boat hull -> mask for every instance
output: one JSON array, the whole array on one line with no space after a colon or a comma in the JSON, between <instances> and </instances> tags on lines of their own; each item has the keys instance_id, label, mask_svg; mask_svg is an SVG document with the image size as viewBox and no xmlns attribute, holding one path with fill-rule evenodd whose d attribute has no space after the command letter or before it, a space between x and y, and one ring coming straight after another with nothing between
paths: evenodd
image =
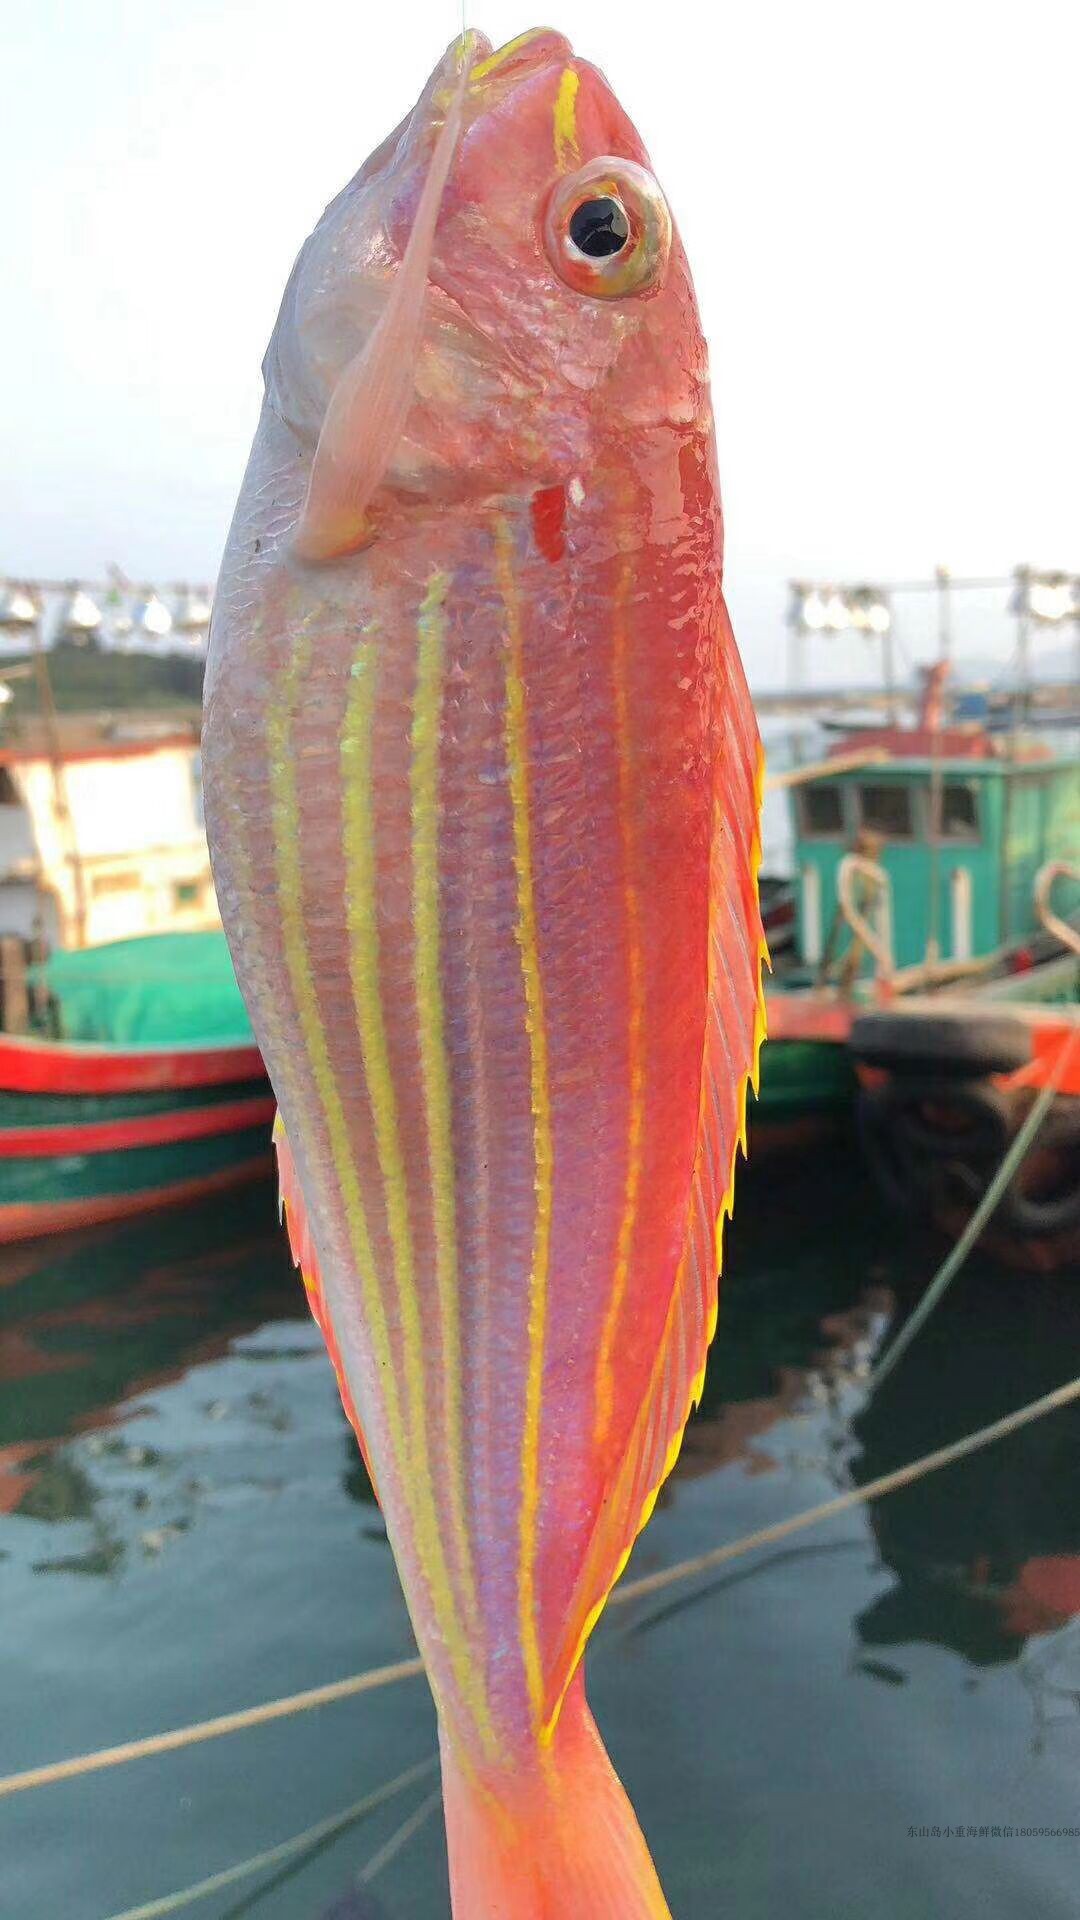
<instances>
[{"instance_id":1,"label":"boat hull","mask_svg":"<svg viewBox=\"0 0 1080 1920\"><path fill-rule=\"evenodd\" d=\"M762 1051L759 1093L749 1106L748 1122L755 1149L797 1147L838 1129L850 1112L855 1094L855 1077L847 1047L853 1015L852 1005L831 994L775 989L767 996L768 1042Z\"/></svg>"},{"instance_id":2,"label":"boat hull","mask_svg":"<svg viewBox=\"0 0 1080 1920\"><path fill-rule=\"evenodd\" d=\"M1073 1267L1080 1258L1080 1016L1076 1008L1014 1003L987 995L980 1000L917 1001L862 1017L853 1028L852 1047L860 1088L855 1111L864 1156L884 1201L900 1219L928 1223L955 1240L963 1233L997 1176L1037 1097L1046 1089L1049 1102L1038 1132L1002 1190L981 1235L985 1248L1009 1264L1038 1271Z\"/></svg>"},{"instance_id":3,"label":"boat hull","mask_svg":"<svg viewBox=\"0 0 1080 1920\"><path fill-rule=\"evenodd\" d=\"M197 1199L267 1173L274 1102L255 1047L134 1048L76 1046L5 1036L0 1041L0 1245L36 1238Z\"/></svg>"}]
</instances>

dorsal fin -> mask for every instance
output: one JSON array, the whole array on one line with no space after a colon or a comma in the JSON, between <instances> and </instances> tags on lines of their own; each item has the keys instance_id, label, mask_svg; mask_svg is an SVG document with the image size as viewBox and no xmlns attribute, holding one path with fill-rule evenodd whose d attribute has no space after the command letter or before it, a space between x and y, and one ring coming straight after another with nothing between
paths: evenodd
<instances>
[{"instance_id":1,"label":"dorsal fin","mask_svg":"<svg viewBox=\"0 0 1080 1920\"><path fill-rule=\"evenodd\" d=\"M726 674L715 752L708 950L708 998L702 1059L697 1149L689 1197L683 1249L651 1378L620 1461L616 1463L568 1611L565 1629L547 1678L546 1735L551 1738L588 1639L677 1458L686 1423L701 1394L708 1348L716 1327L722 1228L732 1210L737 1152L745 1148L747 1096L757 1089L758 1059L766 1025L761 969L768 959L759 906L757 880L761 849L759 824L764 764L751 702L725 608L721 606Z\"/></svg>"}]
</instances>

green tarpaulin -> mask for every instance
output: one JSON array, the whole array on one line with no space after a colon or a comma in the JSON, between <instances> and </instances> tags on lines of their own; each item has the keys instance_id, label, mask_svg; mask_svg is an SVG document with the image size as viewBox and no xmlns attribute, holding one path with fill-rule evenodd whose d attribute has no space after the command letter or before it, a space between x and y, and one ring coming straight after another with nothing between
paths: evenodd
<instances>
[{"instance_id":1,"label":"green tarpaulin","mask_svg":"<svg viewBox=\"0 0 1080 1920\"><path fill-rule=\"evenodd\" d=\"M31 977L43 981L54 999L59 1038L76 1042L130 1046L184 1044L251 1043L252 1035L223 934L218 931L149 935L76 951L58 951L33 970Z\"/></svg>"}]
</instances>

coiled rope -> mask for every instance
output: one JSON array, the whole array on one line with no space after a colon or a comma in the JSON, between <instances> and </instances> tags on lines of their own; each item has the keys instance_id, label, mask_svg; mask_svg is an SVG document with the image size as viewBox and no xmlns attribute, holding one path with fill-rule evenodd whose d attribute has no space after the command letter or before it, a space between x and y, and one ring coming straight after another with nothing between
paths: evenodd
<instances>
[{"instance_id":1,"label":"coiled rope","mask_svg":"<svg viewBox=\"0 0 1080 1920\"><path fill-rule=\"evenodd\" d=\"M855 1507L884 1496L993 1443L1080 1397L1080 1377L958 1440L863 1485L713 1549L618 1586L607 1603L613 1607L629 1604ZM230 1714L0 1777L0 1798L182 1748L415 1678L423 1673L422 1661L416 1657L354 1674L343 1679Z\"/></svg>"}]
</instances>

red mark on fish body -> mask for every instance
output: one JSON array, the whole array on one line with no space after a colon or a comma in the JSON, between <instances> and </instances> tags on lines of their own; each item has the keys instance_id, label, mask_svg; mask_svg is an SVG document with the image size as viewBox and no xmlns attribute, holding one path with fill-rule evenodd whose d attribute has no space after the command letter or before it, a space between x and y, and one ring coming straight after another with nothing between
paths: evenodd
<instances>
[{"instance_id":1,"label":"red mark on fish body","mask_svg":"<svg viewBox=\"0 0 1080 1920\"><path fill-rule=\"evenodd\" d=\"M550 562L557 562L565 555L565 528L566 494L563 486L555 485L537 491L532 500L531 515L535 540L540 551Z\"/></svg>"}]
</instances>

